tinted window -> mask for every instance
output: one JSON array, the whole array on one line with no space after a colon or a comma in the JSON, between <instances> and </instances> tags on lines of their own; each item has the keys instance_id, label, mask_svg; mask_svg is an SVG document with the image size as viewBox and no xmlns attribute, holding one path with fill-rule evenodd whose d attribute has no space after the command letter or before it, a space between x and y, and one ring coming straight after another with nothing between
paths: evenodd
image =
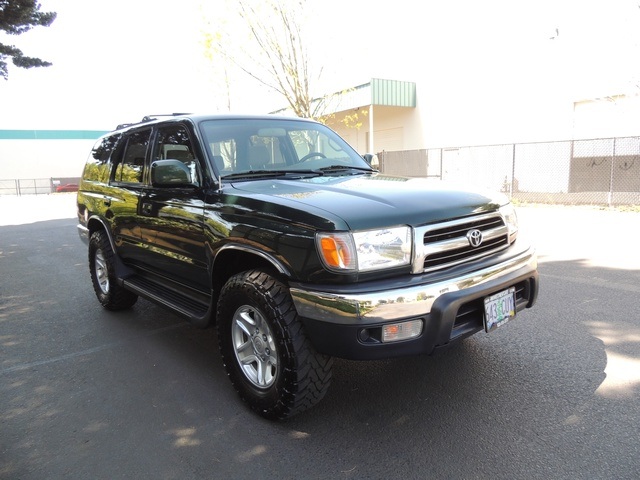
<instances>
[{"instance_id":1,"label":"tinted window","mask_svg":"<svg viewBox=\"0 0 640 480\"><path fill-rule=\"evenodd\" d=\"M115 182L137 183L141 183L143 179L146 152L149 145L151 130L145 130L132 133L126 136L123 146L124 152L117 152L122 154L121 159L117 164L114 179Z\"/></svg>"},{"instance_id":2,"label":"tinted window","mask_svg":"<svg viewBox=\"0 0 640 480\"><path fill-rule=\"evenodd\" d=\"M85 180L107 183L109 176L111 155L122 134L116 134L104 138L97 141L86 163L83 176Z\"/></svg>"}]
</instances>

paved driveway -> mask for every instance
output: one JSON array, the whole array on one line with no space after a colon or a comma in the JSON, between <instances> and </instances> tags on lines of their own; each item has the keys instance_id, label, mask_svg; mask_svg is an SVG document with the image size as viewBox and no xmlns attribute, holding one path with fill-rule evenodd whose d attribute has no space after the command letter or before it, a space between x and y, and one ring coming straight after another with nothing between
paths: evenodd
<instances>
[{"instance_id":1,"label":"paved driveway","mask_svg":"<svg viewBox=\"0 0 640 480\"><path fill-rule=\"evenodd\" d=\"M271 423L252 414L238 400L221 367L214 330L198 330L147 302L141 301L131 311L115 314L100 308L91 289L84 246L76 236L72 194L9 200L0 197L0 478L5 479L200 479L204 478L415 479L433 478L576 479L640 479L640 309L637 301L640 291L639 214L556 207L520 208L522 231L534 237L539 247L542 286L538 306L492 334L478 334L457 347L436 356L373 362L336 361L333 384L324 402L307 413L282 423Z\"/></svg>"}]
</instances>

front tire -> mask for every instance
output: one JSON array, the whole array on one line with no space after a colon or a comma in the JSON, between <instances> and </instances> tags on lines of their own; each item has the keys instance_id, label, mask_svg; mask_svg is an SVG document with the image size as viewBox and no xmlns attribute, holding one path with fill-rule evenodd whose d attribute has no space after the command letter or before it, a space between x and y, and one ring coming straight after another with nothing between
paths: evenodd
<instances>
[{"instance_id":1,"label":"front tire","mask_svg":"<svg viewBox=\"0 0 640 480\"><path fill-rule=\"evenodd\" d=\"M90 238L89 245L89 264L91 277L94 290L98 299L103 307L109 310L119 310L128 309L136 303L138 296L118 285L115 271L115 254L112 249L108 238L105 232L99 230L93 233Z\"/></svg>"},{"instance_id":2,"label":"front tire","mask_svg":"<svg viewBox=\"0 0 640 480\"><path fill-rule=\"evenodd\" d=\"M254 411L268 419L283 419L301 412L317 404L325 396L330 384L333 358L317 353L307 338L286 286L281 282L265 272L255 270L238 274L230 278L223 288L219 298L217 315L219 347L228 376L241 397Z\"/></svg>"}]
</instances>

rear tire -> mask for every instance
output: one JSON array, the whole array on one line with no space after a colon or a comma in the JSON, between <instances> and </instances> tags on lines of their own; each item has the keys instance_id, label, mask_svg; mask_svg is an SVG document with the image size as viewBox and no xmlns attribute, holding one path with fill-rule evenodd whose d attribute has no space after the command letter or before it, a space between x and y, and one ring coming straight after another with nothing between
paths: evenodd
<instances>
[{"instance_id":1,"label":"rear tire","mask_svg":"<svg viewBox=\"0 0 640 480\"><path fill-rule=\"evenodd\" d=\"M104 308L115 311L118 310L128 309L136 303L138 296L118 285L115 270L115 256L108 238L105 232L101 231L96 231L91 235L89 243L89 264L91 277L94 290L98 299Z\"/></svg>"},{"instance_id":2,"label":"rear tire","mask_svg":"<svg viewBox=\"0 0 640 480\"><path fill-rule=\"evenodd\" d=\"M317 353L307 338L286 286L265 272L255 270L241 273L230 278L223 288L219 298L217 315L219 347L228 376L241 397L253 410L268 419L283 419L299 413L319 403L330 387L333 358Z\"/></svg>"}]
</instances>

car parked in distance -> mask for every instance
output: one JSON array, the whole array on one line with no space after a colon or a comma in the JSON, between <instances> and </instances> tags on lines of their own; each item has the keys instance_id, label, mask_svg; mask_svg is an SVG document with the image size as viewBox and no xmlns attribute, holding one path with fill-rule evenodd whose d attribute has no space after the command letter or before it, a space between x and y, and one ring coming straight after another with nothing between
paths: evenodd
<instances>
[{"instance_id":1,"label":"car parked in distance","mask_svg":"<svg viewBox=\"0 0 640 480\"><path fill-rule=\"evenodd\" d=\"M63 185L57 185L55 189L56 193L67 192L77 192L78 190L78 185L76 184L65 184Z\"/></svg>"}]
</instances>

